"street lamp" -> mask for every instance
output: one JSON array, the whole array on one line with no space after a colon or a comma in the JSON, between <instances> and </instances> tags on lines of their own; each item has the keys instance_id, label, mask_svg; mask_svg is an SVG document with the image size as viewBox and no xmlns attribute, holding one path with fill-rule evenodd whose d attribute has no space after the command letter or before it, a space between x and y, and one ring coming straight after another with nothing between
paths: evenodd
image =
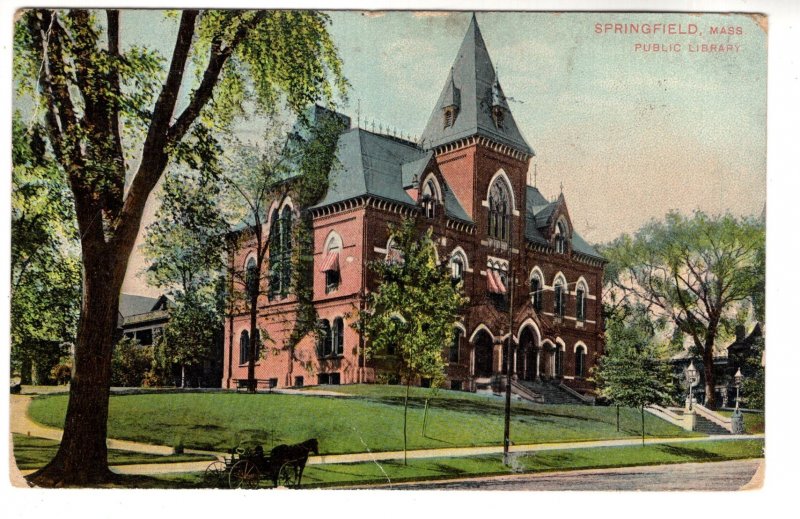
<instances>
[{"instance_id":1,"label":"street lamp","mask_svg":"<svg viewBox=\"0 0 800 519\"><path fill-rule=\"evenodd\" d=\"M693 395L693 387L698 383L699 379L698 375L698 371L695 367L692 360L690 364L686 370L686 375L689 388L688 403L688 410L691 411L692 409Z\"/></svg>"},{"instance_id":2,"label":"street lamp","mask_svg":"<svg viewBox=\"0 0 800 519\"><path fill-rule=\"evenodd\" d=\"M739 409L739 392L743 378L744 378L741 372L740 367L734 376L734 381L736 389L736 397L735 410L738 411Z\"/></svg>"}]
</instances>

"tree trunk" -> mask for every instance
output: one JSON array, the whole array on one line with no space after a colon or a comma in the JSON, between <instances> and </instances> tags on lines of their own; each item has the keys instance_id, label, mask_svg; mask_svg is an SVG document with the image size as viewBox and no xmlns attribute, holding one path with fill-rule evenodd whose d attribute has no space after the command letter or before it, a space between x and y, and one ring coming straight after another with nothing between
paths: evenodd
<instances>
[{"instance_id":1,"label":"tree trunk","mask_svg":"<svg viewBox=\"0 0 800 519\"><path fill-rule=\"evenodd\" d=\"M616 429L618 433L620 430L620 406L618 405L616 405Z\"/></svg>"},{"instance_id":2,"label":"tree trunk","mask_svg":"<svg viewBox=\"0 0 800 519\"><path fill-rule=\"evenodd\" d=\"M257 326L258 296L258 290L252 290L248 285L247 290L252 292L249 294L250 304L250 341L249 345L248 374L248 392L255 393L257 388L257 383L255 380L255 369L256 357L258 354L258 343L260 339ZM260 281L260 270L259 268L255 278Z\"/></svg>"},{"instance_id":3,"label":"tree trunk","mask_svg":"<svg viewBox=\"0 0 800 519\"><path fill-rule=\"evenodd\" d=\"M404 449L404 465L407 465L407 418L408 404L410 389L410 377L407 377L406 382L406 391L404 403L404 422L403 427Z\"/></svg>"},{"instance_id":4,"label":"tree trunk","mask_svg":"<svg viewBox=\"0 0 800 519\"><path fill-rule=\"evenodd\" d=\"M645 444L645 430L644 411L644 407L643 405L640 409L641 413L641 422L642 442L643 447Z\"/></svg>"},{"instance_id":5,"label":"tree trunk","mask_svg":"<svg viewBox=\"0 0 800 519\"><path fill-rule=\"evenodd\" d=\"M185 364L181 363L181 388L186 388L186 381L185 368Z\"/></svg>"},{"instance_id":6,"label":"tree trunk","mask_svg":"<svg viewBox=\"0 0 800 519\"><path fill-rule=\"evenodd\" d=\"M715 337L715 330L709 329L705 341L703 356L704 369L705 387L705 407L712 409L716 409L716 400L715 389L716 383L714 369L713 354L714 350L713 346Z\"/></svg>"},{"instance_id":7,"label":"tree trunk","mask_svg":"<svg viewBox=\"0 0 800 519\"><path fill-rule=\"evenodd\" d=\"M114 256L98 260L84 257L83 299L80 313L68 405L61 444L54 458L43 468L27 477L33 485L50 487L71 486L90 486L110 481L114 475L108 468L106 440L113 340L117 326L119 299L122 277L114 275L112 265Z\"/></svg>"}]
</instances>

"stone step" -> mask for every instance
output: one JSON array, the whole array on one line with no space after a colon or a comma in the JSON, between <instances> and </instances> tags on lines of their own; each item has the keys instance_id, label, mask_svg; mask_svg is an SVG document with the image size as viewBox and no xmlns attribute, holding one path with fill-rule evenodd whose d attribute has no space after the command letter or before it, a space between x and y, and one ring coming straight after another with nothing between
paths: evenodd
<instances>
[{"instance_id":1,"label":"stone step","mask_svg":"<svg viewBox=\"0 0 800 519\"><path fill-rule=\"evenodd\" d=\"M728 430L720 426L715 423L708 420L702 416L696 415L696 419L695 424L694 431L699 432L706 434L713 435L729 435L730 433Z\"/></svg>"}]
</instances>

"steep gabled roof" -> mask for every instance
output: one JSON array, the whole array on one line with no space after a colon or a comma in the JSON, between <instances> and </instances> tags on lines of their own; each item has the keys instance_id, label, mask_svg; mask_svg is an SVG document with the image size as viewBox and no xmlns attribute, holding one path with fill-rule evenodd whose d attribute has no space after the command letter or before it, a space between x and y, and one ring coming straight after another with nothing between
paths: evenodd
<instances>
[{"instance_id":1,"label":"steep gabled roof","mask_svg":"<svg viewBox=\"0 0 800 519\"><path fill-rule=\"evenodd\" d=\"M159 303L164 304L169 303L165 296L155 297L151 297L122 293L119 302L119 313L124 318L140 314L148 313L155 310Z\"/></svg>"},{"instance_id":2,"label":"steep gabled roof","mask_svg":"<svg viewBox=\"0 0 800 519\"><path fill-rule=\"evenodd\" d=\"M481 135L530 155L535 154L518 129L500 85L474 14L465 37L437 102L422 135L422 144L424 148L429 149L473 135ZM456 102L458 109L453 125L445 128L442 109ZM504 110L503 124L499 128L492 117L493 89L495 100Z\"/></svg>"}]
</instances>

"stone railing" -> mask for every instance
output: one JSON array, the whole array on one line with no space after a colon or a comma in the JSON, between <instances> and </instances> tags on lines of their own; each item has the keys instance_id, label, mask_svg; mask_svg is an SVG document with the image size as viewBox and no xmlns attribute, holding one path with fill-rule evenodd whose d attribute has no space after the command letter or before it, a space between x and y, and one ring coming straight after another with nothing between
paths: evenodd
<instances>
[{"instance_id":1,"label":"stone railing","mask_svg":"<svg viewBox=\"0 0 800 519\"><path fill-rule=\"evenodd\" d=\"M645 410L655 416L684 429L684 430L691 431L694 429L695 417L693 413L688 413L680 415L671 411L670 410L658 405L652 405L645 408Z\"/></svg>"},{"instance_id":2,"label":"stone railing","mask_svg":"<svg viewBox=\"0 0 800 519\"><path fill-rule=\"evenodd\" d=\"M586 396L566 385L562 382L557 386L561 389L571 395L579 399L583 402L590 405L595 405L595 398L590 396Z\"/></svg>"},{"instance_id":3,"label":"stone railing","mask_svg":"<svg viewBox=\"0 0 800 519\"><path fill-rule=\"evenodd\" d=\"M710 410L699 404L694 404L693 407L694 412L713 423L725 429L729 432L733 432L732 420Z\"/></svg>"}]
</instances>

